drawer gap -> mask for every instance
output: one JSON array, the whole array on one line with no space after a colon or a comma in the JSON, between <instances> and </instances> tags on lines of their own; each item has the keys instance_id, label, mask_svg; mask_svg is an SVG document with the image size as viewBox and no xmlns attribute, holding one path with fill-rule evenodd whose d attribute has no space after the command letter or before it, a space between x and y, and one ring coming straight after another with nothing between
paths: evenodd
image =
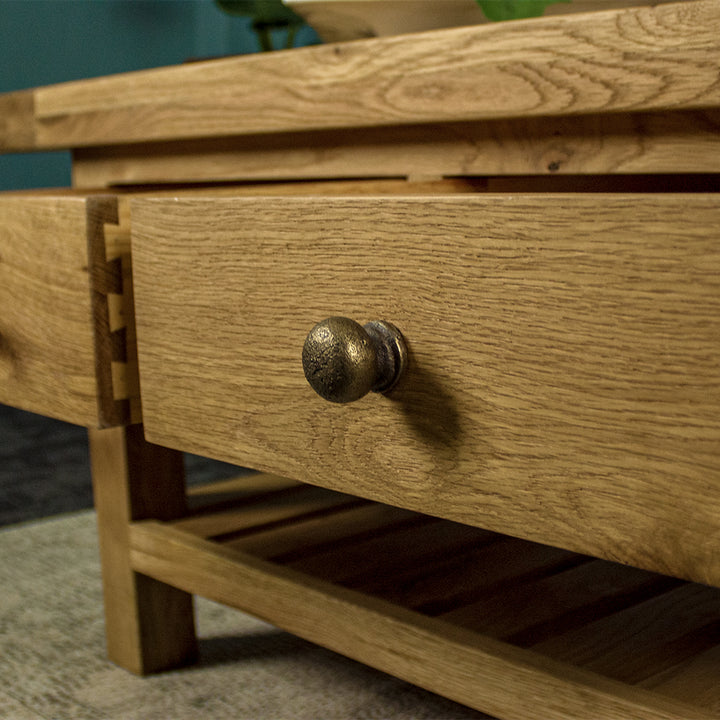
<instances>
[{"instance_id":1,"label":"drawer gap","mask_svg":"<svg viewBox=\"0 0 720 720\"><path fill-rule=\"evenodd\" d=\"M246 499L253 503L263 494L294 488L303 485L300 482L274 475L251 471L225 479L192 486L187 489L187 496L188 514L193 515L208 514L224 508L236 506Z\"/></svg>"}]
</instances>

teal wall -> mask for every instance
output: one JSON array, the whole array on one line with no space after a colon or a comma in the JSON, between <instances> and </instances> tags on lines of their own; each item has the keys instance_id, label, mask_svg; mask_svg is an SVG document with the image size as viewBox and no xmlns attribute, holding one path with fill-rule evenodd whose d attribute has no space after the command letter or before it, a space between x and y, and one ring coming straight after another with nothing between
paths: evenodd
<instances>
[{"instance_id":1,"label":"teal wall","mask_svg":"<svg viewBox=\"0 0 720 720\"><path fill-rule=\"evenodd\" d=\"M211 0L0 0L0 92L4 92L88 77L181 63L185 60L255 52L259 48L248 18L231 17L219 10ZM63 186L70 184L70 158L67 152L0 156L0 189L16 189ZM306 26L298 35L296 45L315 43L317 38Z\"/></svg>"}]
</instances>

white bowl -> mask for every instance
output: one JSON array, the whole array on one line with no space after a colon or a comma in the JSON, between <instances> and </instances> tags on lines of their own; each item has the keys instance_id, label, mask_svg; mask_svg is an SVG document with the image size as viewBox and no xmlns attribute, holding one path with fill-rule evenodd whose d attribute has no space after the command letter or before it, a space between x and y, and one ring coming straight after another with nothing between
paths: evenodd
<instances>
[{"instance_id":1,"label":"white bowl","mask_svg":"<svg viewBox=\"0 0 720 720\"><path fill-rule=\"evenodd\" d=\"M400 34L483 23L487 21L476 0L282 0L304 19L325 42L332 42ZM674 0L573 0L569 3L559 2L546 6L545 15L553 15L670 2Z\"/></svg>"},{"instance_id":2,"label":"white bowl","mask_svg":"<svg viewBox=\"0 0 720 720\"><path fill-rule=\"evenodd\" d=\"M484 22L485 18L475 0L284 0L296 13L302 16L324 41L331 42L399 34L449 27L475 24Z\"/></svg>"}]
</instances>

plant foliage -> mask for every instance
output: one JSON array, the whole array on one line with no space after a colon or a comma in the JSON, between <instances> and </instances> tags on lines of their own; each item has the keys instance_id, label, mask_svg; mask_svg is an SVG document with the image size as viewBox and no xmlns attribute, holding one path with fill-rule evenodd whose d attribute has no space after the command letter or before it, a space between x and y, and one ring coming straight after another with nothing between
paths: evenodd
<instances>
[{"instance_id":1,"label":"plant foliage","mask_svg":"<svg viewBox=\"0 0 720 720\"><path fill-rule=\"evenodd\" d=\"M254 23L280 27L303 24L303 20L280 0L216 0L216 4L227 13L233 15L251 17Z\"/></svg>"},{"instance_id":2,"label":"plant foliage","mask_svg":"<svg viewBox=\"0 0 720 720\"><path fill-rule=\"evenodd\" d=\"M547 6L559 2L569 2L572 0L477 0L484 14L489 20L496 21L502 21L542 16Z\"/></svg>"},{"instance_id":3,"label":"plant foliage","mask_svg":"<svg viewBox=\"0 0 720 720\"><path fill-rule=\"evenodd\" d=\"M286 47L292 47L297 30L304 24L304 20L279 0L215 0L216 5L226 13L235 16L248 17L252 19L252 26L258 38L262 51L274 50L271 31L276 30L287 30L287 40Z\"/></svg>"}]
</instances>

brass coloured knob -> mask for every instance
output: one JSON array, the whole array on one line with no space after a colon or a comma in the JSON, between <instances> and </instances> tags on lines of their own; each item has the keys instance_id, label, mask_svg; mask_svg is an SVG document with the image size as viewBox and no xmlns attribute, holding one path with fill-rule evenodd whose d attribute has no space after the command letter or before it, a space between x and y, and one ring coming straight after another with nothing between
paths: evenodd
<instances>
[{"instance_id":1,"label":"brass coloured knob","mask_svg":"<svg viewBox=\"0 0 720 720\"><path fill-rule=\"evenodd\" d=\"M407 366L407 349L401 333L396 327L386 321L372 321L363 326L353 320L342 317L331 317L315 325L306 338L302 354L302 360L305 376L311 386L321 397L332 402L345 403L358 400L371 391L382 393L389 392L395 385Z\"/></svg>"}]
</instances>

